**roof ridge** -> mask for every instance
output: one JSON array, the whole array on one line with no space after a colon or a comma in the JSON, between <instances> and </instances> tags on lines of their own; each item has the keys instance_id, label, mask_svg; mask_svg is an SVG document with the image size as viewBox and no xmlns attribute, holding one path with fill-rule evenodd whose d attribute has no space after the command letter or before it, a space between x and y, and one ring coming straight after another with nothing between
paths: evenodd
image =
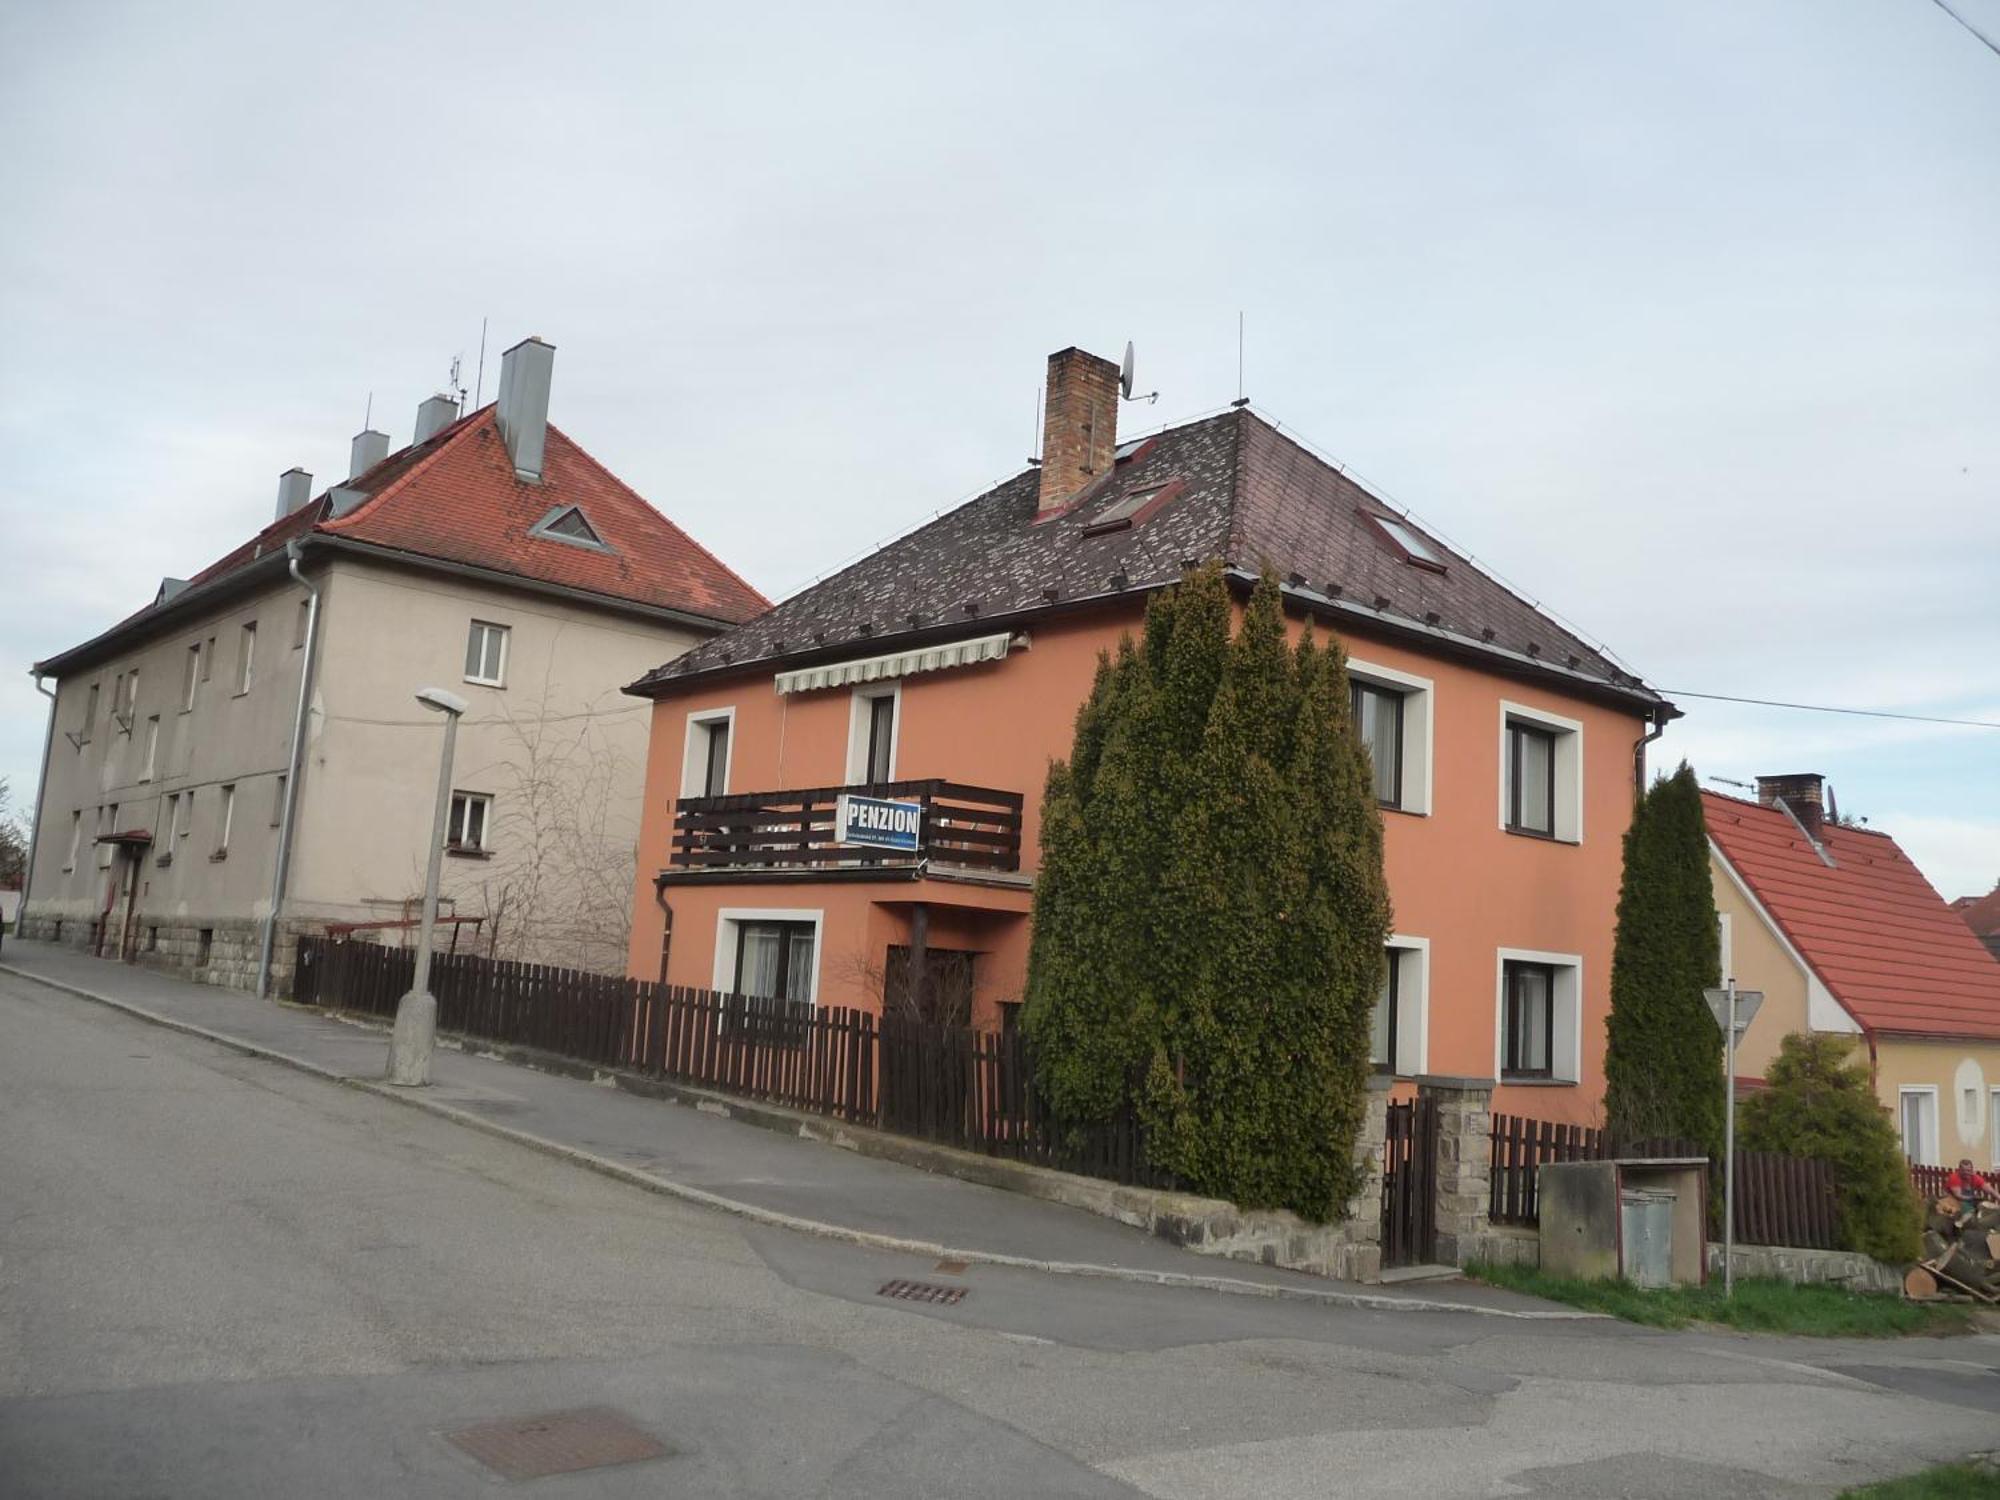
<instances>
[{"instance_id":1,"label":"roof ridge","mask_svg":"<svg viewBox=\"0 0 2000 1500\"><path fill-rule=\"evenodd\" d=\"M773 601L685 529L644 497L579 442L553 423L547 426L581 458L621 491L671 529L706 559L736 582L767 611L773 606Z\"/></svg>"}]
</instances>

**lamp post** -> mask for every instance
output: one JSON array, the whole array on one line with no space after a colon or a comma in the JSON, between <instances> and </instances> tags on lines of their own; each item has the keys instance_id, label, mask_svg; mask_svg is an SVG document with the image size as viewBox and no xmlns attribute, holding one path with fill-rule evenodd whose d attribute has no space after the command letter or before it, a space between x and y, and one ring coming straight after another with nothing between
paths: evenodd
<instances>
[{"instance_id":1,"label":"lamp post","mask_svg":"<svg viewBox=\"0 0 2000 1500\"><path fill-rule=\"evenodd\" d=\"M466 700L439 688L424 688L415 695L419 703L445 714L445 728L428 855L426 880L412 986L399 1002L389 1051L387 1081L401 1086L423 1086L429 1084L436 1029L437 1002L428 987L438 901L442 855L449 812L455 738L459 719L469 706Z\"/></svg>"}]
</instances>

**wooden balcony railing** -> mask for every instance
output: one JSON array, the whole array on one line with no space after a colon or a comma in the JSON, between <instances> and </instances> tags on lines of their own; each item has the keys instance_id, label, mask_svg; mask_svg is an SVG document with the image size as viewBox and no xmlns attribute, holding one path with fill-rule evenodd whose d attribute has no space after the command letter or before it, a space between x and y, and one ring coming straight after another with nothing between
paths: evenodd
<instances>
[{"instance_id":1,"label":"wooden balcony railing","mask_svg":"<svg viewBox=\"0 0 2000 1500\"><path fill-rule=\"evenodd\" d=\"M933 779L680 799L676 807L669 865L674 871L801 870L824 871L906 867L925 861L1007 873L1020 869L1023 794ZM921 803L922 820L916 853L835 843L836 800L843 794Z\"/></svg>"}]
</instances>

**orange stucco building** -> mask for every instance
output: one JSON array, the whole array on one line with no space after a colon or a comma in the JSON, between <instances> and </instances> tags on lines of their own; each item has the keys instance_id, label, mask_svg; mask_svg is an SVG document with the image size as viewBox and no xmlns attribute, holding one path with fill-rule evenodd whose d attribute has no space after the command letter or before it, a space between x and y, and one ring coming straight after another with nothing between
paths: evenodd
<instances>
[{"instance_id":1,"label":"orange stucco building","mask_svg":"<svg viewBox=\"0 0 2000 1500\"><path fill-rule=\"evenodd\" d=\"M1140 624L1146 598L1197 561L1219 557L1245 593L1260 570L1279 576L1292 629L1337 634L1349 656L1360 732L1374 751L1394 920L1389 984L1377 1014L1377 1060L1392 1073L1498 1077L1495 1108L1573 1121L1597 1115L1620 852L1646 739L1674 712L1655 692L1246 408L1120 445L1115 440L1118 368L1071 349L1051 358L1043 463L632 685L654 702L630 969L642 977L879 1010L914 973L950 976L978 1025L1006 1025L1025 982L1041 791L1050 761L1064 756L1099 655ZM912 848L839 841L877 802L916 803L923 814Z\"/></svg>"}]
</instances>

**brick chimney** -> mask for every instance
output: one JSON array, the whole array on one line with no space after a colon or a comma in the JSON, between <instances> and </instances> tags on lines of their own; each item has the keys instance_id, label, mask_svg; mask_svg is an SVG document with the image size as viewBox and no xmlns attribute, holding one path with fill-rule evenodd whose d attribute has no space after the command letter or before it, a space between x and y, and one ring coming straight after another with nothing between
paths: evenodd
<instances>
[{"instance_id":1,"label":"brick chimney","mask_svg":"<svg viewBox=\"0 0 2000 1500\"><path fill-rule=\"evenodd\" d=\"M1117 441L1116 433L1120 388L1120 367L1114 362L1072 347L1051 355L1048 360L1042 456L1037 517L1049 515L1072 500L1079 492L1111 468Z\"/></svg>"},{"instance_id":2,"label":"brick chimney","mask_svg":"<svg viewBox=\"0 0 2000 1500\"><path fill-rule=\"evenodd\" d=\"M1758 802L1765 807L1785 806L1814 840L1818 839L1823 821L1824 803L1824 779L1821 773L1795 773L1784 775L1757 777Z\"/></svg>"}]
</instances>

